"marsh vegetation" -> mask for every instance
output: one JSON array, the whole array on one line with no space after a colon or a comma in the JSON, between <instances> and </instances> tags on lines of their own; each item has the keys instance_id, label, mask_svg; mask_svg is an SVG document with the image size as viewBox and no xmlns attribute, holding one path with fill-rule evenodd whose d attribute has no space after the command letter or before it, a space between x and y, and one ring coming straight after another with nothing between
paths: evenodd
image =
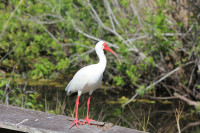
<instances>
[{"instance_id":1,"label":"marsh vegetation","mask_svg":"<svg viewBox=\"0 0 200 133\"><path fill-rule=\"evenodd\" d=\"M100 40L104 40L119 56L122 62L120 65L113 56L107 56L108 61L101 88L95 91L91 99L91 109L90 114L91 118L101 121L111 122L115 124L144 131L161 133L186 132L195 133L200 131L199 127L200 123L199 118L200 106L199 102L200 98L200 29L199 23L200 17L199 11L200 0L101 0L5 0L0 0L0 104L6 104L63 115L74 116L75 112L74 106L76 97L67 97L64 89L76 71L82 67L91 64L97 63L98 59L94 51L95 44ZM79 117L84 119L86 112L87 93L80 98Z\"/></svg>"}]
</instances>

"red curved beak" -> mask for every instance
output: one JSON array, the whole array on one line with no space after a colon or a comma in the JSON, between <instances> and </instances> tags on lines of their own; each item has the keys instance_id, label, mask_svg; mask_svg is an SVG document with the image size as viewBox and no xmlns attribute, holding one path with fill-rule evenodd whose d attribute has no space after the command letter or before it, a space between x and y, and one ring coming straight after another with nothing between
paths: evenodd
<instances>
[{"instance_id":1,"label":"red curved beak","mask_svg":"<svg viewBox=\"0 0 200 133\"><path fill-rule=\"evenodd\" d=\"M104 50L108 51L115 55L119 62L120 64L121 62L119 58L115 52L110 48L108 46L105 42L103 45L104 46Z\"/></svg>"}]
</instances>

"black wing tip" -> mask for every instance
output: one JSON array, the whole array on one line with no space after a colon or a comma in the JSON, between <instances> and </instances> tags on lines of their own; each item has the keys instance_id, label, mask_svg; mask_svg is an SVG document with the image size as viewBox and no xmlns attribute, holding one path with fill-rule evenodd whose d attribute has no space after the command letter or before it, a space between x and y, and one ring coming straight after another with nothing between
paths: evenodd
<instances>
[{"instance_id":1,"label":"black wing tip","mask_svg":"<svg viewBox=\"0 0 200 133\"><path fill-rule=\"evenodd\" d=\"M68 91L67 96L72 96L73 97L78 95L78 92L75 92L71 93L73 92L69 92Z\"/></svg>"}]
</instances>

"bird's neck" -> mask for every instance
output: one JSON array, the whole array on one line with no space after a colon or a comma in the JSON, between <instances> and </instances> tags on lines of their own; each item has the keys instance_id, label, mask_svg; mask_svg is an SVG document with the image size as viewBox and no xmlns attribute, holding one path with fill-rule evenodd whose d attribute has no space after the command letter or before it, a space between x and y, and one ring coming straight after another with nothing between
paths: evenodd
<instances>
[{"instance_id":1,"label":"bird's neck","mask_svg":"<svg viewBox=\"0 0 200 133\"><path fill-rule=\"evenodd\" d=\"M101 68L103 73L104 72L107 62L106 57L103 50L99 49L101 50L96 50L96 52L99 58L99 62L100 63L96 64L100 66L100 70Z\"/></svg>"}]
</instances>

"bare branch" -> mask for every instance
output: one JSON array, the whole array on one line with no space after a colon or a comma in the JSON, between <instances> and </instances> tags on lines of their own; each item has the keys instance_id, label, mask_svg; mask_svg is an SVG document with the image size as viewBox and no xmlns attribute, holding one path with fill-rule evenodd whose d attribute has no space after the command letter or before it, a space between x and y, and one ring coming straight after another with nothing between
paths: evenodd
<instances>
[{"instance_id":1,"label":"bare branch","mask_svg":"<svg viewBox=\"0 0 200 133\"><path fill-rule=\"evenodd\" d=\"M112 16L114 21L116 24L120 29L121 30L123 31L123 29L122 29L120 24L116 18L113 12L111 7L110 6L110 5L107 0L106 0L108 4L108 7Z\"/></svg>"},{"instance_id":2,"label":"bare branch","mask_svg":"<svg viewBox=\"0 0 200 133\"><path fill-rule=\"evenodd\" d=\"M106 7L108 14L112 27L113 30L116 31L114 23L112 17L111 9L107 0L104 0L104 4Z\"/></svg>"},{"instance_id":3,"label":"bare branch","mask_svg":"<svg viewBox=\"0 0 200 133\"><path fill-rule=\"evenodd\" d=\"M195 126L196 126L200 125L200 121L195 121L197 122L191 122L187 124L184 128L182 128L181 132L182 132L190 127Z\"/></svg>"},{"instance_id":4,"label":"bare branch","mask_svg":"<svg viewBox=\"0 0 200 133\"><path fill-rule=\"evenodd\" d=\"M0 62L5 58L16 49L17 46L14 46L14 48L5 54L0 60Z\"/></svg>"},{"instance_id":5,"label":"bare branch","mask_svg":"<svg viewBox=\"0 0 200 133\"><path fill-rule=\"evenodd\" d=\"M193 101L187 98L186 97L179 94L175 92L174 95L175 96L180 99L186 102L190 105L196 106L200 105L200 103Z\"/></svg>"},{"instance_id":6,"label":"bare branch","mask_svg":"<svg viewBox=\"0 0 200 133\"><path fill-rule=\"evenodd\" d=\"M60 15L50 14L42 14L39 16L33 16L27 13L22 13L28 16L29 17L31 18L27 18L17 17L17 18L22 21L35 21L39 24L48 24L49 25L54 24L59 22L63 22L64 20ZM48 20L50 19L46 20L45 19L47 18L43 18L46 16L51 16L57 19L55 20ZM39 20L42 19L44 20Z\"/></svg>"},{"instance_id":7,"label":"bare branch","mask_svg":"<svg viewBox=\"0 0 200 133\"><path fill-rule=\"evenodd\" d=\"M183 111L184 107L180 107L180 103L179 105L179 108L177 109L175 109L175 113L176 121L177 125L178 133L181 133L180 126L180 121L181 115Z\"/></svg>"},{"instance_id":8,"label":"bare branch","mask_svg":"<svg viewBox=\"0 0 200 133\"><path fill-rule=\"evenodd\" d=\"M59 40L50 32L48 32L50 31L45 28L47 27L45 27L41 24L43 29L46 30L44 31L48 33L46 34L49 34L53 40L55 40L58 44L59 42Z\"/></svg>"},{"instance_id":9,"label":"bare branch","mask_svg":"<svg viewBox=\"0 0 200 133\"><path fill-rule=\"evenodd\" d=\"M92 49L92 47L89 47L89 46L78 43L73 43L75 42L71 43L65 44L63 43L62 42L61 47L68 46L77 45L85 48Z\"/></svg>"},{"instance_id":10,"label":"bare branch","mask_svg":"<svg viewBox=\"0 0 200 133\"><path fill-rule=\"evenodd\" d=\"M172 74L177 71L181 68L194 63L196 61L192 61L190 62L189 62L182 66L178 67L175 69L171 71L161 78L152 84L148 86L145 90L149 90L152 86L154 86L159 83L163 80L165 79ZM129 101L124 104L124 106L130 103L141 91L140 91L136 92L136 93Z\"/></svg>"},{"instance_id":11,"label":"bare branch","mask_svg":"<svg viewBox=\"0 0 200 133\"><path fill-rule=\"evenodd\" d=\"M157 99L161 100L172 99L176 99L178 98L174 96L166 97L158 97L150 96L151 99Z\"/></svg>"},{"instance_id":12,"label":"bare branch","mask_svg":"<svg viewBox=\"0 0 200 133\"><path fill-rule=\"evenodd\" d=\"M3 94L6 98L5 101L6 105L9 105L9 94L8 96L9 92L8 91L10 83L15 72L15 69L16 67L20 62L23 56L21 56L20 60L13 66L13 70L9 80L6 84L6 86Z\"/></svg>"},{"instance_id":13,"label":"bare branch","mask_svg":"<svg viewBox=\"0 0 200 133\"><path fill-rule=\"evenodd\" d=\"M98 38L97 38L93 36L86 33L85 33L76 27L75 30L80 33L89 38L97 41L101 41L103 40ZM105 42L111 46L116 48L120 48L116 45L114 45L104 40L103 41Z\"/></svg>"},{"instance_id":14,"label":"bare branch","mask_svg":"<svg viewBox=\"0 0 200 133\"><path fill-rule=\"evenodd\" d=\"M150 37L151 36L153 35L146 34L146 35L139 36L134 38L127 39L127 40L125 41L130 43L135 41L138 40ZM184 33L163 33L160 35L165 36L173 36L171 37L176 36L183 36L186 34ZM155 33L154 35L156 35Z\"/></svg>"},{"instance_id":15,"label":"bare branch","mask_svg":"<svg viewBox=\"0 0 200 133\"><path fill-rule=\"evenodd\" d=\"M143 24L144 25L142 22L138 12L136 8L133 4L132 2L130 5L130 6L137 18L139 22L140 26L141 27L142 27L143 32L145 32L144 28Z\"/></svg>"},{"instance_id":16,"label":"bare branch","mask_svg":"<svg viewBox=\"0 0 200 133\"><path fill-rule=\"evenodd\" d=\"M120 48L115 44L116 45L109 43L111 42L104 41L106 40L100 39L98 38L83 32L84 31L81 31L75 23L73 19L72 22L73 25L75 30L81 34L93 40L99 41L103 41L102 40L111 46L115 48Z\"/></svg>"},{"instance_id":17,"label":"bare branch","mask_svg":"<svg viewBox=\"0 0 200 133\"><path fill-rule=\"evenodd\" d=\"M129 43L133 42L137 40L143 39L149 37L149 35L145 35L141 36L134 38L127 39L126 42L130 42Z\"/></svg>"},{"instance_id":18,"label":"bare branch","mask_svg":"<svg viewBox=\"0 0 200 133\"><path fill-rule=\"evenodd\" d=\"M121 35L114 30L113 30L110 28L104 25L99 16L89 1L89 0L88 1L88 5L92 11L92 12L96 18L97 22L97 24L98 22L100 26L104 29L112 33L121 39L126 46L130 46L124 39ZM139 50L134 46L133 45L134 48L133 49L138 52Z\"/></svg>"},{"instance_id":19,"label":"bare branch","mask_svg":"<svg viewBox=\"0 0 200 133\"><path fill-rule=\"evenodd\" d=\"M89 50L86 52L75 57L74 59L70 60L69 64L70 63L71 63L78 59L78 58L91 53L95 50L94 49L90 49L92 50Z\"/></svg>"}]
</instances>

